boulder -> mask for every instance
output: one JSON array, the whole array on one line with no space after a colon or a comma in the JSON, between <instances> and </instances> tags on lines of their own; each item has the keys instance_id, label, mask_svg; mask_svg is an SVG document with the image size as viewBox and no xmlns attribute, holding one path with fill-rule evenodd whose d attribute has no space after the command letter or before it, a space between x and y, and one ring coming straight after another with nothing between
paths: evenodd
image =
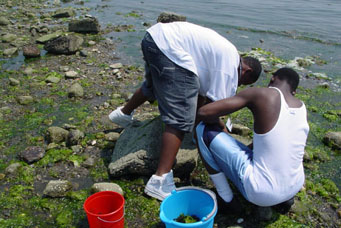
<instances>
[{"instance_id":1,"label":"boulder","mask_svg":"<svg viewBox=\"0 0 341 228\"><path fill-rule=\"evenodd\" d=\"M126 128L120 136L113 151L112 160L109 166L109 171L111 175L115 177L132 174L137 175L150 175L154 174L157 168L160 153L161 141L164 125L162 122L160 117L144 121L137 124L134 124ZM180 177L188 177L195 167L197 162L198 154L197 150L191 139L191 135L188 133L183 141L182 145L176 157L175 165L173 167L174 175Z\"/></svg>"},{"instance_id":2,"label":"boulder","mask_svg":"<svg viewBox=\"0 0 341 228\"><path fill-rule=\"evenodd\" d=\"M24 151L21 152L20 156L26 163L30 164L35 162L39 160L44 157L45 153L45 151L42 147L36 146L29 146L31 147L27 147Z\"/></svg>"},{"instance_id":3,"label":"boulder","mask_svg":"<svg viewBox=\"0 0 341 228\"><path fill-rule=\"evenodd\" d=\"M123 195L123 191L121 187L118 184L114 183L107 182L104 182L100 183L96 183L91 187L91 191L92 193L96 193L102 191L113 191L118 193L122 195Z\"/></svg>"},{"instance_id":4,"label":"boulder","mask_svg":"<svg viewBox=\"0 0 341 228\"><path fill-rule=\"evenodd\" d=\"M181 15L171 12L162 12L157 19L157 22L166 23L168 23L176 21L186 21L186 16Z\"/></svg>"},{"instance_id":5,"label":"boulder","mask_svg":"<svg viewBox=\"0 0 341 228\"><path fill-rule=\"evenodd\" d=\"M40 55L40 49L35 45L27 45L23 47L23 54L26 58L30 58L39 57Z\"/></svg>"},{"instance_id":6,"label":"boulder","mask_svg":"<svg viewBox=\"0 0 341 228\"><path fill-rule=\"evenodd\" d=\"M341 132L327 132L323 139L323 141L325 144L333 149L338 150L336 151L341 151Z\"/></svg>"},{"instance_id":7,"label":"boulder","mask_svg":"<svg viewBox=\"0 0 341 228\"><path fill-rule=\"evenodd\" d=\"M80 48L83 42L84 41L82 37L77 36L73 35L66 35L51 40L47 42L44 46L44 49L50 53L57 54L73 54L77 52Z\"/></svg>"},{"instance_id":8,"label":"boulder","mask_svg":"<svg viewBox=\"0 0 341 228\"><path fill-rule=\"evenodd\" d=\"M84 91L82 87L79 83L75 83L69 88L68 95L70 98L73 97L83 97L84 93Z\"/></svg>"},{"instance_id":9,"label":"boulder","mask_svg":"<svg viewBox=\"0 0 341 228\"><path fill-rule=\"evenodd\" d=\"M47 128L47 132L46 134L48 142L58 143L66 141L69 133L68 131L62 128L54 126Z\"/></svg>"},{"instance_id":10,"label":"boulder","mask_svg":"<svg viewBox=\"0 0 341 228\"><path fill-rule=\"evenodd\" d=\"M74 20L70 22L68 28L70 32L85 33L99 33L100 31L100 26L98 20L95 18L84 18L86 19L78 20Z\"/></svg>"},{"instance_id":11,"label":"boulder","mask_svg":"<svg viewBox=\"0 0 341 228\"><path fill-rule=\"evenodd\" d=\"M59 9L55 11L52 15L52 17L57 18L62 18L71 17L75 16L75 11L71 8L61 8L63 9Z\"/></svg>"},{"instance_id":12,"label":"boulder","mask_svg":"<svg viewBox=\"0 0 341 228\"><path fill-rule=\"evenodd\" d=\"M53 181L49 181L46 187L43 192L44 195L55 198L56 197L62 197L66 196L67 192L68 192L72 189L72 185L71 182L67 181L59 180L51 180Z\"/></svg>"}]
</instances>

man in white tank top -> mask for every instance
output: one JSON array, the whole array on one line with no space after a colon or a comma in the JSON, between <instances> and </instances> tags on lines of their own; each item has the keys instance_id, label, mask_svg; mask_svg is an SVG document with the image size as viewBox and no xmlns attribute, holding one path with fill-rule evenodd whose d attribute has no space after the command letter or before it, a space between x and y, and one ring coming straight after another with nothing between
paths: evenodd
<instances>
[{"instance_id":1,"label":"man in white tank top","mask_svg":"<svg viewBox=\"0 0 341 228\"><path fill-rule=\"evenodd\" d=\"M304 183L303 156L309 129L305 104L294 96L299 82L299 75L293 70L289 68L281 68L273 74L268 88L249 88L242 91L233 97L214 102L201 107L198 112L198 118L203 121L196 129L198 137L198 146L206 167L208 171L220 197L230 206L236 204L233 195L226 178L230 179L248 201L259 206L273 206L287 201L293 198L302 187ZM245 107L251 110L254 120L254 132L253 145L246 146L236 140L216 125L220 117L239 110Z\"/></svg>"}]
</instances>

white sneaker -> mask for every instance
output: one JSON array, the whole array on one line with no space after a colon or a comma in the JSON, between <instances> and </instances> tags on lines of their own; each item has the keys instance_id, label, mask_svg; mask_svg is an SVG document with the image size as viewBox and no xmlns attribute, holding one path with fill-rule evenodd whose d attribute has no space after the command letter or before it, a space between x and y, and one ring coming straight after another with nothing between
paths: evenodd
<instances>
[{"instance_id":1,"label":"white sneaker","mask_svg":"<svg viewBox=\"0 0 341 228\"><path fill-rule=\"evenodd\" d=\"M126 127L133 122L133 116L134 112L133 112L129 115L124 114L121 110L124 107L122 106L117 108L109 114L109 118L112 122L117 124L123 127Z\"/></svg>"},{"instance_id":2,"label":"white sneaker","mask_svg":"<svg viewBox=\"0 0 341 228\"><path fill-rule=\"evenodd\" d=\"M152 175L152 176L147 183L146 188L145 186L144 192L148 195L162 201L169 195L170 195L172 190L175 190L175 186L173 178L173 174L172 169L170 172L162 175L163 176Z\"/></svg>"}]
</instances>

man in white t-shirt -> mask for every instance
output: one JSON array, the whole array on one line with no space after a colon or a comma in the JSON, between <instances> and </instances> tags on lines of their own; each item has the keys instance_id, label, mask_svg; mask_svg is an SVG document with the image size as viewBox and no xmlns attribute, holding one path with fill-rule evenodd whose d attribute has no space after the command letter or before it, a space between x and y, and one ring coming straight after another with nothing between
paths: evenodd
<instances>
[{"instance_id":1,"label":"man in white t-shirt","mask_svg":"<svg viewBox=\"0 0 341 228\"><path fill-rule=\"evenodd\" d=\"M111 121L125 127L131 123L134 109L148 100L150 101L157 100L162 120L165 124L165 130L162 137L162 145L159 163L156 173L149 180L144 191L148 195L163 200L175 187L173 180L172 166L184 136L184 132L191 132L195 124L196 112L198 107L209 101L214 101L233 96L236 92L238 86L254 83L258 78L261 72L261 65L257 59L250 57L241 58L234 45L213 30L187 22L174 22L172 23L159 23L149 28L141 44L146 68L146 80L124 107L119 107L108 115Z\"/></svg>"},{"instance_id":2,"label":"man in white t-shirt","mask_svg":"<svg viewBox=\"0 0 341 228\"><path fill-rule=\"evenodd\" d=\"M303 160L304 150L309 130L307 119L307 112L304 103L294 96L299 82L299 76L295 71L289 68L281 68L273 74L268 88L249 88L242 91L233 97L210 103L201 107L198 111L198 118L203 121L196 128L199 150L204 161L205 166L215 186L220 197L230 206L235 206L233 195L226 178L232 181L245 198L256 205L264 207L277 205L292 199L298 191L302 188L305 178L303 166ZM218 126L219 117L239 110L245 107L252 112L254 120L254 133L252 146L248 147L235 139Z\"/></svg>"}]
</instances>

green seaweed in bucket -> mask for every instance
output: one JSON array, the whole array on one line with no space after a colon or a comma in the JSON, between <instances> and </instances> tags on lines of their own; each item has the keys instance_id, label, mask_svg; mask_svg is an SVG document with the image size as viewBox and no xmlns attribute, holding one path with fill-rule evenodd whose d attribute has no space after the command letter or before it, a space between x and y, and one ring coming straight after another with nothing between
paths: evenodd
<instances>
[{"instance_id":1,"label":"green seaweed in bucket","mask_svg":"<svg viewBox=\"0 0 341 228\"><path fill-rule=\"evenodd\" d=\"M182 213L175 219L174 220L181 223L194 223L200 221L200 220L197 216L193 215L192 216L188 215L185 215Z\"/></svg>"}]
</instances>

